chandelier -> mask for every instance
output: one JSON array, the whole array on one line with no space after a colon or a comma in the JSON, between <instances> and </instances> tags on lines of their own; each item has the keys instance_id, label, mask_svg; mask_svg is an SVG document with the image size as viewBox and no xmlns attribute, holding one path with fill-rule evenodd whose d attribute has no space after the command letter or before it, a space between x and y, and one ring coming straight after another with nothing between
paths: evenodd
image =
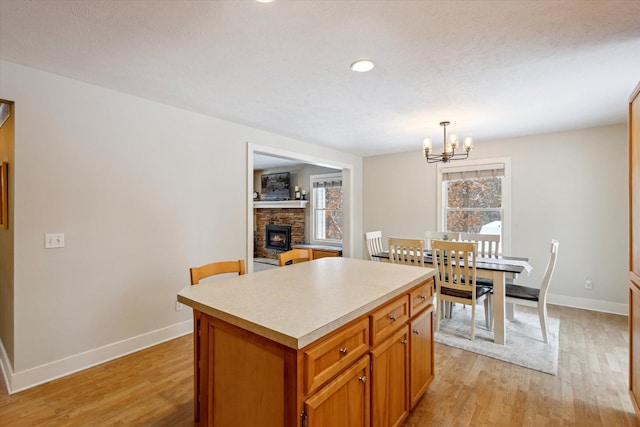
<instances>
[{"instance_id":1,"label":"chandelier","mask_svg":"<svg viewBox=\"0 0 640 427\"><path fill-rule=\"evenodd\" d=\"M458 143L457 135L453 133L449 135L449 140L447 143L447 131L446 127L451 123L448 121L444 121L439 123L444 129L443 150L442 154L432 154L432 144L430 138L425 138L423 141L423 149L425 158L428 163L433 163L440 162L447 163L452 160L461 160L469 158L469 153L473 147L473 142L471 137L467 136L464 140L464 153L455 153Z\"/></svg>"}]
</instances>

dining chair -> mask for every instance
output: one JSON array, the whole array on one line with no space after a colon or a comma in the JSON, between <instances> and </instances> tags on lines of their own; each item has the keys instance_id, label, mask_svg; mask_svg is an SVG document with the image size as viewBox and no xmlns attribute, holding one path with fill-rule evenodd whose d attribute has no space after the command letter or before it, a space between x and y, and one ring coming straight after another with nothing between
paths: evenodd
<instances>
[{"instance_id":1,"label":"dining chair","mask_svg":"<svg viewBox=\"0 0 640 427\"><path fill-rule=\"evenodd\" d=\"M509 303L537 308L538 310L540 324L544 342L548 343L547 313L546 300L547 294L556 263L559 243L556 239L551 240L550 255L546 269L541 283L540 288L536 288L513 284L505 284L505 303Z\"/></svg>"},{"instance_id":2,"label":"dining chair","mask_svg":"<svg viewBox=\"0 0 640 427\"><path fill-rule=\"evenodd\" d=\"M198 284L200 280L215 275L227 273L237 273L241 275L245 274L245 267L244 260L235 260L231 261L223 261L210 263L199 267L194 267L190 268L190 272L191 284L194 285Z\"/></svg>"},{"instance_id":3,"label":"dining chair","mask_svg":"<svg viewBox=\"0 0 640 427\"><path fill-rule=\"evenodd\" d=\"M279 266L282 267L288 264L294 264L300 262L310 261L313 260L313 250L309 248L295 248L288 251L278 253L278 258Z\"/></svg>"},{"instance_id":4,"label":"dining chair","mask_svg":"<svg viewBox=\"0 0 640 427\"><path fill-rule=\"evenodd\" d=\"M369 258L372 261L380 261L380 258L372 255L383 252L382 241L382 231L371 231L365 233L365 237Z\"/></svg>"},{"instance_id":5,"label":"dining chair","mask_svg":"<svg viewBox=\"0 0 640 427\"><path fill-rule=\"evenodd\" d=\"M426 231L425 235L426 235L426 250L432 250L431 244L431 240L443 240L447 241L448 240L455 241L460 240L460 232L444 232L430 231Z\"/></svg>"},{"instance_id":6,"label":"dining chair","mask_svg":"<svg viewBox=\"0 0 640 427\"><path fill-rule=\"evenodd\" d=\"M432 254L433 264L436 270L436 296L438 306L437 310L435 331L439 331L440 319L443 312L445 302L458 303L471 306L471 327L470 338L474 341L475 329L475 311L476 303L484 302L486 327L490 330L491 324L491 298L490 287L480 285L476 283L476 260L477 244L473 242L460 242L433 240L432 245Z\"/></svg>"},{"instance_id":7,"label":"dining chair","mask_svg":"<svg viewBox=\"0 0 640 427\"><path fill-rule=\"evenodd\" d=\"M245 265L244 260L234 260L232 261L223 261L215 262L196 267L190 268L190 275L191 285L197 285L201 279L220 274L231 273L238 273L238 275L245 275ZM200 384L200 373L198 356L200 353L200 343L199 334L194 333L195 360L194 361L194 380L195 396L201 395ZM199 312L194 310L194 332L199 330L200 319ZM200 414L200 404L197 398L194 401L196 415Z\"/></svg>"},{"instance_id":8,"label":"dining chair","mask_svg":"<svg viewBox=\"0 0 640 427\"><path fill-rule=\"evenodd\" d=\"M397 264L406 264L424 267L425 245L424 239L410 239L390 237L388 239L389 262Z\"/></svg>"},{"instance_id":9,"label":"dining chair","mask_svg":"<svg viewBox=\"0 0 640 427\"><path fill-rule=\"evenodd\" d=\"M477 255L481 257L486 257L497 256L501 250L500 245L500 235L490 234L468 233L460 233L460 239L458 240L475 242L478 244L477 249Z\"/></svg>"}]
</instances>

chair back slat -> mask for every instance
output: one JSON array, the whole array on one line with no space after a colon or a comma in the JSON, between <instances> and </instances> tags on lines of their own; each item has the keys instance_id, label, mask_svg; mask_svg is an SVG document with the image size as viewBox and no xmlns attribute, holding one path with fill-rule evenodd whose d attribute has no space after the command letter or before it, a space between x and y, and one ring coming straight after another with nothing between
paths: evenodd
<instances>
[{"instance_id":1,"label":"chair back slat","mask_svg":"<svg viewBox=\"0 0 640 427\"><path fill-rule=\"evenodd\" d=\"M380 257L375 257L372 255L383 252L382 241L382 232L380 231L365 232L365 236L369 258L369 259L373 261L380 261Z\"/></svg>"},{"instance_id":2,"label":"chair back slat","mask_svg":"<svg viewBox=\"0 0 640 427\"><path fill-rule=\"evenodd\" d=\"M313 250L309 248L295 248L288 251L279 253L278 256L279 265L280 267L284 266L288 263L294 264L300 262L311 261L313 258Z\"/></svg>"},{"instance_id":3,"label":"chair back slat","mask_svg":"<svg viewBox=\"0 0 640 427\"><path fill-rule=\"evenodd\" d=\"M391 263L412 265L424 267L425 245L424 239L410 239L390 237L388 238L389 260Z\"/></svg>"},{"instance_id":4,"label":"chair back slat","mask_svg":"<svg viewBox=\"0 0 640 427\"><path fill-rule=\"evenodd\" d=\"M435 276L438 289L443 288L447 288L458 291L465 291L471 293L471 298L475 300L476 292L475 280L476 276L476 242L458 242L438 240L432 240L432 250L433 264L437 271Z\"/></svg>"},{"instance_id":5,"label":"chair back slat","mask_svg":"<svg viewBox=\"0 0 640 427\"><path fill-rule=\"evenodd\" d=\"M200 280L215 275L227 273L237 273L241 275L245 274L245 267L244 260L235 260L231 261L223 261L210 263L202 266L190 268L190 277L192 285L198 284Z\"/></svg>"},{"instance_id":6,"label":"chair back slat","mask_svg":"<svg viewBox=\"0 0 640 427\"><path fill-rule=\"evenodd\" d=\"M485 257L497 256L501 253L500 236L501 235L472 233L460 233L460 241L466 241L475 242L478 244L477 251L478 256Z\"/></svg>"}]
</instances>

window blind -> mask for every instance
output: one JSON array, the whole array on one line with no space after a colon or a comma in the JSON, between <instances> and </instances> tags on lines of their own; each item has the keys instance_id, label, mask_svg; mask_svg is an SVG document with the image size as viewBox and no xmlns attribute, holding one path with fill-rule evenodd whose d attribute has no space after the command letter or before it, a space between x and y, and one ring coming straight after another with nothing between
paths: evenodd
<instances>
[{"instance_id":1,"label":"window blind","mask_svg":"<svg viewBox=\"0 0 640 427\"><path fill-rule=\"evenodd\" d=\"M505 165L502 163L492 163L490 164L486 164L470 166L447 166L442 169L442 181L448 181L478 178L496 177L505 175Z\"/></svg>"}]
</instances>

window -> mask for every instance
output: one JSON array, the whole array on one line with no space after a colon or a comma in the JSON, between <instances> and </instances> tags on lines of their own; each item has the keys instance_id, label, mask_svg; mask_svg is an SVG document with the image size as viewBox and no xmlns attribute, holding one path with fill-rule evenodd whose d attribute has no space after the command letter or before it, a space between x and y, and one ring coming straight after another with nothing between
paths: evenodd
<instances>
[{"instance_id":1,"label":"window","mask_svg":"<svg viewBox=\"0 0 640 427\"><path fill-rule=\"evenodd\" d=\"M489 234L501 234L501 249L507 254L510 249L510 158L462 162L455 164L438 165L438 199L439 203L438 214L439 230L444 231Z\"/></svg>"},{"instance_id":2,"label":"window","mask_svg":"<svg viewBox=\"0 0 640 427\"><path fill-rule=\"evenodd\" d=\"M313 175L311 177L312 215L311 216L312 226L312 242L317 243L341 243L343 230L343 206L342 173L331 174Z\"/></svg>"}]
</instances>

